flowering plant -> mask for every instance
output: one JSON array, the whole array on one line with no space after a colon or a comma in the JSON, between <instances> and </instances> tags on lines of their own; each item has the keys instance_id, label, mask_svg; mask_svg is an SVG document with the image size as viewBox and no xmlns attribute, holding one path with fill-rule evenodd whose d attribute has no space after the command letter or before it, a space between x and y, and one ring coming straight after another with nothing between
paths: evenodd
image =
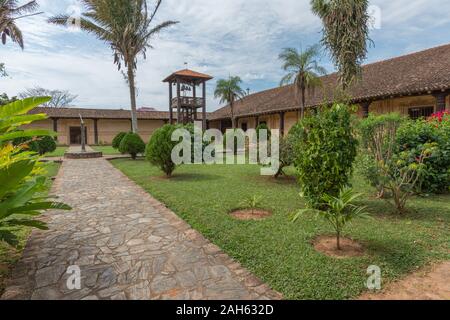
<instances>
[{"instance_id":1,"label":"flowering plant","mask_svg":"<svg viewBox=\"0 0 450 320\"><path fill-rule=\"evenodd\" d=\"M441 112L437 112L430 116L429 120L439 120L437 121L441 122L445 120L445 121L449 121L450 119L450 112L448 111L439 111Z\"/></svg>"}]
</instances>

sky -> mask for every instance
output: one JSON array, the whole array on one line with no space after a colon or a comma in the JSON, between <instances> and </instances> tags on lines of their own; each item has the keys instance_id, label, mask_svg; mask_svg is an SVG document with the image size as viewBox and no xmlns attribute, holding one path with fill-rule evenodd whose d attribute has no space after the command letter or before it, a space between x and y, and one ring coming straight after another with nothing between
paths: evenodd
<instances>
[{"instance_id":1,"label":"sky","mask_svg":"<svg viewBox=\"0 0 450 320\"><path fill-rule=\"evenodd\" d=\"M321 21L311 13L309 0L163 0L156 21L175 20L180 22L153 39L153 48L147 54L147 59L139 58L137 74L138 106L168 110L168 86L161 81L171 73L186 67L215 77L207 84L208 112L220 108L220 102L213 98L216 80L230 76L240 76L243 81L242 87L253 93L278 86L283 74L278 56L282 49L288 47L304 48L319 42L321 38ZM111 49L104 43L90 35L45 23L47 18L58 13L73 13L80 10L79 2L75 0L37 0L44 14L17 21L24 35L25 47L23 51L9 40L5 46L0 45L0 62L5 63L9 77L0 79L0 92L13 97L25 89L39 86L48 89L68 90L79 96L72 105L83 108L130 109L129 92L123 76L114 64ZM375 23L370 36L374 43L369 49L367 63L373 62L445 44L450 43L450 1L446 0L370 0ZM334 67L325 51L320 62L329 72L334 72ZM149 0L150 6L156 2Z\"/></svg>"}]
</instances>

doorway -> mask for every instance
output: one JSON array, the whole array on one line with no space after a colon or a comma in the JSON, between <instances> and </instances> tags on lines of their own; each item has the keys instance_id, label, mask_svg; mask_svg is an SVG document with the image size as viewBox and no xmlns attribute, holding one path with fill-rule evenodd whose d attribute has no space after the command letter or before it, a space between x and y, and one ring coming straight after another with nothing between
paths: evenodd
<instances>
[{"instance_id":1,"label":"doorway","mask_svg":"<svg viewBox=\"0 0 450 320\"><path fill-rule=\"evenodd\" d=\"M81 127L70 127L70 144L73 145L81 145ZM85 128L85 142L87 145L87 128Z\"/></svg>"}]
</instances>

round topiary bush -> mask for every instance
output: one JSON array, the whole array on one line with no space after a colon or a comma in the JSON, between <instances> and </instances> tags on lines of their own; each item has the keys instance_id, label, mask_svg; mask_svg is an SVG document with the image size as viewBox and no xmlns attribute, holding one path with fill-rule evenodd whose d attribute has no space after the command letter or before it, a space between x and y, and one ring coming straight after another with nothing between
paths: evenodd
<instances>
[{"instance_id":1,"label":"round topiary bush","mask_svg":"<svg viewBox=\"0 0 450 320\"><path fill-rule=\"evenodd\" d=\"M54 138L50 136L45 136L40 138L36 141L38 146L38 151L37 151L40 155L44 155L44 154L53 152L56 150L57 146L56 142Z\"/></svg>"},{"instance_id":2,"label":"round topiary bush","mask_svg":"<svg viewBox=\"0 0 450 320\"><path fill-rule=\"evenodd\" d=\"M172 150L179 143L172 141L172 133L180 127L178 126L168 124L154 132L147 146L146 151L146 159L152 164L159 167L169 178L171 176L176 167L175 163L172 160Z\"/></svg>"},{"instance_id":3,"label":"round topiary bush","mask_svg":"<svg viewBox=\"0 0 450 320\"><path fill-rule=\"evenodd\" d=\"M142 139L138 134L132 133L127 133L123 138L121 142L119 147L119 151L124 154L130 154L133 160L137 159L137 155L145 152L145 144Z\"/></svg>"},{"instance_id":4,"label":"round topiary bush","mask_svg":"<svg viewBox=\"0 0 450 320\"><path fill-rule=\"evenodd\" d=\"M112 147L117 150L120 148L120 145L123 139L127 134L126 132L120 132L120 133L116 135L112 142Z\"/></svg>"}]
</instances>

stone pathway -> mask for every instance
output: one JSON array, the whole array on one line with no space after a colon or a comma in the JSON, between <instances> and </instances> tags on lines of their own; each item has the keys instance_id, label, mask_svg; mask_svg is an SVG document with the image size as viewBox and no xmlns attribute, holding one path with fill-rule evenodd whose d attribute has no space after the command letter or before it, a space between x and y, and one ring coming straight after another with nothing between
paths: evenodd
<instances>
[{"instance_id":1,"label":"stone pathway","mask_svg":"<svg viewBox=\"0 0 450 320\"><path fill-rule=\"evenodd\" d=\"M50 231L34 231L25 249L23 257L14 270L2 299L195 299L280 299L281 295L273 291L226 255L164 206L103 159L87 160L65 160L53 186L53 193L75 208L70 212L54 211L43 216L49 224ZM81 290L71 290L67 288L68 268L75 265L81 268Z\"/></svg>"},{"instance_id":2,"label":"stone pathway","mask_svg":"<svg viewBox=\"0 0 450 320\"><path fill-rule=\"evenodd\" d=\"M405 278L404 279L394 283L379 293L367 293L358 298L361 300L450 300L450 261L442 263L410 275Z\"/></svg>"}]
</instances>

